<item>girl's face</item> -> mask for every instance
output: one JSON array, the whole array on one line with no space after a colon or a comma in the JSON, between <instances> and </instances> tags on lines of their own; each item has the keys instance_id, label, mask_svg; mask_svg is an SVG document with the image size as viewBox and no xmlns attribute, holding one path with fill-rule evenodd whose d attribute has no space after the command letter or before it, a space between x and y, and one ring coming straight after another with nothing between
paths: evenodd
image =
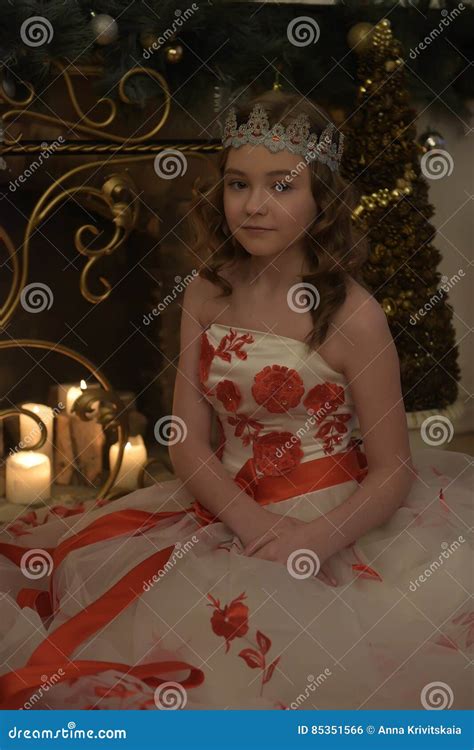
<instances>
[{"instance_id":1,"label":"girl's face","mask_svg":"<svg viewBox=\"0 0 474 750\"><path fill-rule=\"evenodd\" d=\"M317 205L311 191L310 171L302 155L293 154L285 149L274 154L262 145L254 146L247 144L238 148L230 148L224 171L224 211L230 231L249 254L257 256L272 256L292 247L304 248L305 235L317 214ZM261 231L252 231L249 227L262 227Z\"/></svg>"}]
</instances>

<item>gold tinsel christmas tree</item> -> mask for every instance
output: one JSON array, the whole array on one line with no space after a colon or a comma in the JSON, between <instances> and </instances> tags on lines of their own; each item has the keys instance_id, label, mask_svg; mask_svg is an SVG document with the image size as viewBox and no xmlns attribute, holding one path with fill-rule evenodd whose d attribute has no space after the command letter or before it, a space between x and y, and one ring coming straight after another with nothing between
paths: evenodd
<instances>
[{"instance_id":1,"label":"gold tinsel christmas tree","mask_svg":"<svg viewBox=\"0 0 474 750\"><path fill-rule=\"evenodd\" d=\"M401 46L392 34L389 21L385 19L370 30L365 29L359 44L352 38L358 56L359 100L345 130L347 136L343 167L344 176L354 182L362 194L361 202L354 211L353 219L367 234L369 253L363 271L364 279L383 308L387 316L400 359L402 386L406 411L412 411L445 407L456 400L459 380L458 354L452 322L452 309L447 302L447 294L438 289L441 274L436 270L442 255L432 244L436 231L429 221L435 211L428 201L428 184L421 171L420 160L423 150L416 141L415 112L409 105Z\"/></svg>"}]
</instances>

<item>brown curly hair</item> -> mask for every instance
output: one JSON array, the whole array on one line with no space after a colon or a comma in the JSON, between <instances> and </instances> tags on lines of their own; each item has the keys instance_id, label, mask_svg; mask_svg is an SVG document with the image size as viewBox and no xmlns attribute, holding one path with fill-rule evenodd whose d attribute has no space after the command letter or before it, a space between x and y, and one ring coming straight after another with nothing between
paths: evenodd
<instances>
[{"instance_id":1,"label":"brown curly hair","mask_svg":"<svg viewBox=\"0 0 474 750\"><path fill-rule=\"evenodd\" d=\"M311 299L314 286L318 290L320 301L316 309L311 308L313 327L304 342L311 351L325 340L331 318L344 301L347 293L345 275L349 274L367 289L361 275L361 268L367 257L367 244L354 230L351 214L357 202L355 190L339 175L317 159L308 164L311 171L311 190L320 211L307 232L306 252L307 265L311 272L302 276L302 282L310 285L308 293ZM223 192L223 175L230 147L219 152L218 167L221 178L207 186L196 186L189 208L188 221L193 248L198 256L205 259L198 274L221 288L220 297L232 294L232 286L219 272L222 267L249 258L248 252L235 238L224 233L225 218ZM247 120L255 103L261 103L268 114L270 126L278 122L285 126L301 112L308 115L312 132L319 136L330 120L329 116L313 102L294 94L271 90L235 107L238 124Z\"/></svg>"}]
</instances>

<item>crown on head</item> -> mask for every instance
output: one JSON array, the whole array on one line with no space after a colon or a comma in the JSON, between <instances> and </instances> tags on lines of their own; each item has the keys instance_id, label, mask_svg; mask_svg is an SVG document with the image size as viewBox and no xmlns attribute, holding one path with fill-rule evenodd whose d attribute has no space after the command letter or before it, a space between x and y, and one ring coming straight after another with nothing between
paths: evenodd
<instances>
[{"instance_id":1,"label":"crown on head","mask_svg":"<svg viewBox=\"0 0 474 750\"><path fill-rule=\"evenodd\" d=\"M329 123L323 130L319 138L314 132L310 132L310 123L307 113L302 113L293 119L286 129L279 122L270 128L267 114L262 104L256 103L253 108L246 123L237 126L236 110L233 106L229 111L225 120L222 141L224 147L232 146L239 147L245 144L264 145L272 152L276 152L286 149L292 153L304 155L306 161L318 160L325 164L333 171L339 168L343 150L344 136L340 131L337 146L333 139L334 134L338 132L333 123Z\"/></svg>"}]
</instances>

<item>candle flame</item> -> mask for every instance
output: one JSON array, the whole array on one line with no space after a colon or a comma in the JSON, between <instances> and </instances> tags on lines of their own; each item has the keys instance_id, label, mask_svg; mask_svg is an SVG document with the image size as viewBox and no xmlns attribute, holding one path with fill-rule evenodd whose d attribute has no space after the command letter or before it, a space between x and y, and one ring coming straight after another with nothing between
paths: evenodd
<instances>
[{"instance_id":1,"label":"candle flame","mask_svg":"<svg viewBox=\"0 0 474 750\"><path fill-rule=\"evenodd\" d=\"M80 382L80 386L82 390L85 390L87 387L87 385L84 379L83 378Z\"/></svg>"}]
</instances>

